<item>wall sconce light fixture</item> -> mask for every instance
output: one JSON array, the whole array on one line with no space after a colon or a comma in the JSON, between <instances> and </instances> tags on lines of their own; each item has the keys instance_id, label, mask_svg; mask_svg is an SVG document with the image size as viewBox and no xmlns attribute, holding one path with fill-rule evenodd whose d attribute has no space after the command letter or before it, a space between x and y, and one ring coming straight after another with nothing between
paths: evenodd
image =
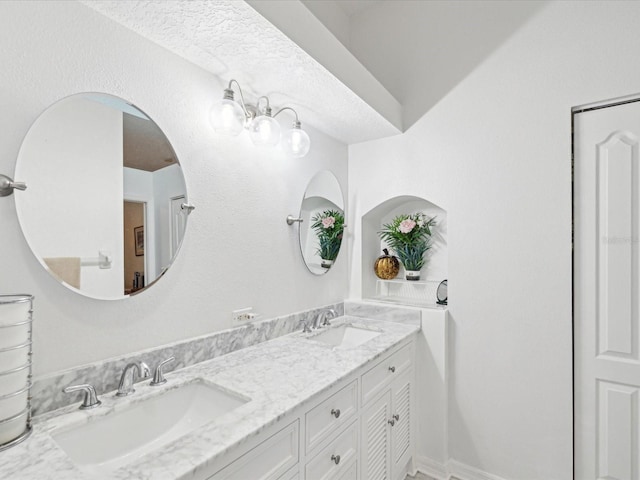
<instances>
[{"instance_id":1,"label":"wall sconce light fixture","mask_svg":"<svg viewBox=\"0 0 640 480\"><path fill-rule=\"evenodd\" d=\"M272 110L268 97L264 96L260 97L255 106L245 102L241 87L236 80L232 78L224 92L223 99L211 108L211 122L214 130L221 135L237 136L246 128L252 141L256 146L273 147L281 143L282 148L287 154L296 158L304 157L310 150L310 137L302 128L296 111L290 107L282 108L272 115ZM296 117L291 129L281 133L281 127L275 117L285 110L292 111ZM240 102L235 100L235 92L231 89L233 82L237 87L240 97ZM266 104L262 109L260 105L264 98Z\"/></svg>"}]
</instances>

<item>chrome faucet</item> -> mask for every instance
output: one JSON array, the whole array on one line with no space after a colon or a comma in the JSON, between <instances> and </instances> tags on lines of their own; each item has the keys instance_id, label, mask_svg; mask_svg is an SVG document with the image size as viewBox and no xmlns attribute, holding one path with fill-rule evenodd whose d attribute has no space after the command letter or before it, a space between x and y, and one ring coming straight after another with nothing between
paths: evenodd
<instances>
[{"instance_id":1,"label":"chrome faucet","mask_svg":"<svg viewBox=\"0 0 640 480\"><path fill-rule=\"evenodd\" d=\"M101 401L97 397L95 389L92 385L88 384L79 384L79 385L66 386L63 390L64 393L69 393L77 391L83 391L84 393L83 401L79 408L83 410L97 407L101 405Z\"/></svg>"},{"instance_id":2,"label":"chrome faucet","mask_svg":"<svg viewBox=\"0 0 640 480\"><path fill-rule=\"evenodd\" d=\"M136 371L139 379L144 379L150 377L151 373L149 368L145 362L134 362L127 364L122 373L116 396L120 397L129 395L135 392L134 386L134 377Z\"/></svg>"},{"instance_id":3,"label":"chrome faucet","mask_svg":"<svg viewBox=\"0 0 640 480\"><path fill-rule=\"evenodd\" d=\"M330 319L335 318L338 316L336 311L333 309L326 309L320 311L315 318L313 324L313 329L317 329L324 326L330 326Z\"/></svg>"}]
</instances>

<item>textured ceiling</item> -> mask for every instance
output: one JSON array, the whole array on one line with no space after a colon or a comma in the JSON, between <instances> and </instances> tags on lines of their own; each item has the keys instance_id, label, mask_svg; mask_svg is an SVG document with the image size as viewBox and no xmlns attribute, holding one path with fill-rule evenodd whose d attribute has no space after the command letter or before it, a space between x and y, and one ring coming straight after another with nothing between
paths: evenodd
<instances>
[{"instance_id":1,"label":"textured ceiling","mask_svg":"<svg viewBox=\"0 0 640 480\"><path fill-rule=\"evenodd\" d=\"M178 161L168 140L158 126L152 121L124 113L123 116L123 166L146 171L153 172L166 167Z\"/></svg>"},{"instance_id":2,"label":"textured ceiling","mask_svg":"<svg viewBox=\"0 0 640 480\"><path fill-rule=\"evenodd\" d=\"M297 45L243 1L231 0L133 0L124 2L119 0L79 0L89 7L216 75L225 83L233 77L240 82L248 101L254 101L259 95L269 95L273 107L290 106L297 110L301 121L349 144L397 134L398 130ZM212 91L212 97L222 96L222 91Z\"/></svg>"}]
</instances>

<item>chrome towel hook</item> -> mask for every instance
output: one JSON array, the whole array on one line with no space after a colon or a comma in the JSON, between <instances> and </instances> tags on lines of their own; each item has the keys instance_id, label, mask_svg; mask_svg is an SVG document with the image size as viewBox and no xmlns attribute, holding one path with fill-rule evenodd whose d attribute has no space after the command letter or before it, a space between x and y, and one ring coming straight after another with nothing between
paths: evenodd
<instances>
[{"instance_id":1,"label":"chrome towel hook","mask_svg":"<svg viewBox=\"0 0 640 480\"><path fill-rule=\"evenodd\" d=\"M0 197L8 196L12 194L15 188L16 189L24 191L27 187L26 183L22 182L14 182L13 179L7 176L0 174Z\"/></svg>"},{"instance_id":2,"label":"chrome towel hook","mask_svg":"<svg viewBox=\"0 0 640 480\"><path fill-rule=\"evenodd\" d=\"M191 214L195 207L194 205L185 203L182 203L180 206L183 211L186 211L187 215Z\"/></svg>"},{"instance_id":3,"label":"chrome towel hook","mask_svg":"<svg viewBox=\"0 0 640 480\"><path fill-rule=\"evenodd\" d=\"M297 222L300 223L304 222L302 218L296 218L292 216L294 215L289 215L288 217L287 215L286 221L288 225L292 225Z\"/></svg>"}]
</instances>

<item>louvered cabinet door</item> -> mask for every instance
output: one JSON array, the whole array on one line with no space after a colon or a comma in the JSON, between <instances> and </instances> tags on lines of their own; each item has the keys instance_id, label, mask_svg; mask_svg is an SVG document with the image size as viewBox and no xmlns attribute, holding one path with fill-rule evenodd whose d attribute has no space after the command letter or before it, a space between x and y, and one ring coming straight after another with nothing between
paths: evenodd
<instances>
[{"instance_id":1,"label":"louvered cabinet door","mask_svg":"<svg viewBox=\"0 0 640 480\"><path fill-rule=\"evenodd\" d=\"M388 423L391 418L391 392L388 391L376 401L371 403L364 411L361 419L362 437L361 451L362 465L362 480L390 480L391 471L390 452L390 424Z\"/></svg>"},{"instance_id":2,"label":"louvered cabinet door","mask_svg":"<svg viewBox=\"0 0 640 480\"><path fill-rule=\"evenodd\" d=\"M411 430L412 424L411 409L412 384L410 375L405 375L393 384L391 389L392 401L391 417L394 421L391 431L391 453L393 474L392 479L395 479L401 476L411 455Z\"/></svg>"}]
</instances>

